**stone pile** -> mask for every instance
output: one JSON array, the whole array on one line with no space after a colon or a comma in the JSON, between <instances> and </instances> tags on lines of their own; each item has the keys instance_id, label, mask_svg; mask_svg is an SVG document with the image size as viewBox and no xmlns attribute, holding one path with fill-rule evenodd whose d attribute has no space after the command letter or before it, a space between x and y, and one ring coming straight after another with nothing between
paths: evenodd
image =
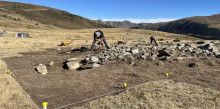
<instances>
[{"instance_id":1,"label":"stone pile","mask_svg":"<svg viewBox=\"0 0 220 109\"><path fill-rule=\"evenodd\" d=\"M84 64L96 64L93 66L97 66L97 64L104 64L108 62L108 61L117 60L126 60L131 61L130 64L133 65L133 60L138 59L146 60L151 61L155 61L155 59L165 60L170 59L172 59L169 57L173 57L174 60L183 60L188 58L201 57L213 57L220 58L220 51L219 44L202 42L199 42L195 43L180 43L176 44L168 43L160 43L159 46L147 45L149 44L143 45L134 45L120 44L122 45L113 44L111 45L111 49L106 50L96 54L91 55L87 55L85 59L83 60ZM161 63L156 64L161 66Z\"/></svg>"}]
</instances>

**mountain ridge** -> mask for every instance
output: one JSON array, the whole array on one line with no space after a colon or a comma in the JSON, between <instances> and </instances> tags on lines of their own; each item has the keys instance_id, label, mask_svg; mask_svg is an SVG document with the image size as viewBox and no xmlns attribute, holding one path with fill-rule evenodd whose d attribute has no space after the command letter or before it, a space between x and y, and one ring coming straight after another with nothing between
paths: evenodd
<instances>
[{"instance_id":1,"label":"mountain ridge","mask_svg":"<svg viewBox=\"0 0 220 109\"><path fill-rule=\"evenodd\" d=\"M168 22L152 23L133 23L129 21L121 21L123 22L117 21L102 21L102 23L113 26L114 27L124 28L143 29L150 30L154 30L172 33L184 34L199 38L215 40L220 40L220 14L215 14L211 16L201 16L189 17L173 21ZM101 21L100 20L96 22L101 22Z\"/></svg>"}]
</instances>

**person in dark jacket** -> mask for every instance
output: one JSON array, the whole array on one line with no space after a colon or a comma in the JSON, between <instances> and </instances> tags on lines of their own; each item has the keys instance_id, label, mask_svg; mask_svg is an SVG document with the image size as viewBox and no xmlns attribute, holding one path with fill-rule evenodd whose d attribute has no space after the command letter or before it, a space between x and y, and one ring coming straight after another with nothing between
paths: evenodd
<instances>
[{"instance_id":1,"label":"person in dark jacket","mask_svg":"<svg viewBox=\"0 0 220 109\"><path fill-rule=\"evenodd\" d=\"M155 42L156 46L158 45L156 41L156 40L155 36L151 36L150 38L151 42L149 43Z\"/></svg>"},{"instance_id":2,"label":"person in dark jacket","mask_svg":"<svg viewBox=\"0 0 220 109\"><path fill-rule=\"evenodd\" d=\"M94 39L93 43L91 47L91 50L93 50L95 46L96 41L99 46L103 45L103 41L105 45L108 50L110 48L107 43L103 33L101 30L98 30L94 32Z\"/></svg>"}]
</instances>

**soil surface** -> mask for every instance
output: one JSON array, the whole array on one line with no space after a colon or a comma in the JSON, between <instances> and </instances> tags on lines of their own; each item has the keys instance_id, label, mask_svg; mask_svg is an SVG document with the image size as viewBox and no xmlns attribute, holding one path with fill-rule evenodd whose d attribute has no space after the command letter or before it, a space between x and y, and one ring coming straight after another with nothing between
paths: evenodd
<instances>
[{"instance_id":1,"label":"soil surface","mask_svg":"<svg viewBox=\"0 0 220 109\"><path fill-rule=\"evenodd\" d=\"M192 84L201 86L217 90L220 90L220 59L210 57L206 59L202 58L194 58L177 61L170 59L163 61L162 65L157 65L155 64L161 60L150 61L142 60L135 60L135 66L129 65L129 62L125 61L113 61L103 65L101 67L90 69L71 71L63 68L63 64L67 59L72 58L84 58L87 54L91 54L95 52L90 51L84 52L73 52L70 48L66 48L59 51L55 49L50 49L46 51L42 52L37 52L23 53L23 57L14 57L2 59L7 63L8 68L14 73L14 77L26 92L29 93L34 102L40 107L43 102L48 102L48 108L54 108L69 104L117 90L123 89L123 83L125 82L129 85L127 87L150 81L166 79L170 79L176 82L180 82ZM35 69L40 63L46 65L49 73L44 76L39 74ZM49 64L51 61L55 61L55 65L51 67ZM187 67L191 63L195 63L195 66L191 67ZM165 79L165 73L169 73L169 77ZM82 105L83 103L78 105L74 105L71 107Z\"/></svg>"}]
</instances>

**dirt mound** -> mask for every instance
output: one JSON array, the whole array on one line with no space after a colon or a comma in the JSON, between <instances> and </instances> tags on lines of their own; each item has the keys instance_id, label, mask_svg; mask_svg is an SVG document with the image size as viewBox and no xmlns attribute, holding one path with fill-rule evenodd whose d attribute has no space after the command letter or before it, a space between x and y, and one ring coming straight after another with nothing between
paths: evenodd
<instances>
[{"instance_id":1,"label":"dirt mound","mask_svg":"<svg viewBox=\"0 0 220 109\"><path fill-rule=\"evenodd\" d=\"M189 84L181 83L176 83L172 81L168 80L163 80L165 81L160 81L150 82L128 90L116 96L110 96L93 101L81 107L75 109L82 109L86 108L93 109L107 108L120 109L139 109L160 108L198 108L203 109L220 108L220 91L213 90L208 88L204 88L199 86Z\"/></svg>"}]
</instances>

